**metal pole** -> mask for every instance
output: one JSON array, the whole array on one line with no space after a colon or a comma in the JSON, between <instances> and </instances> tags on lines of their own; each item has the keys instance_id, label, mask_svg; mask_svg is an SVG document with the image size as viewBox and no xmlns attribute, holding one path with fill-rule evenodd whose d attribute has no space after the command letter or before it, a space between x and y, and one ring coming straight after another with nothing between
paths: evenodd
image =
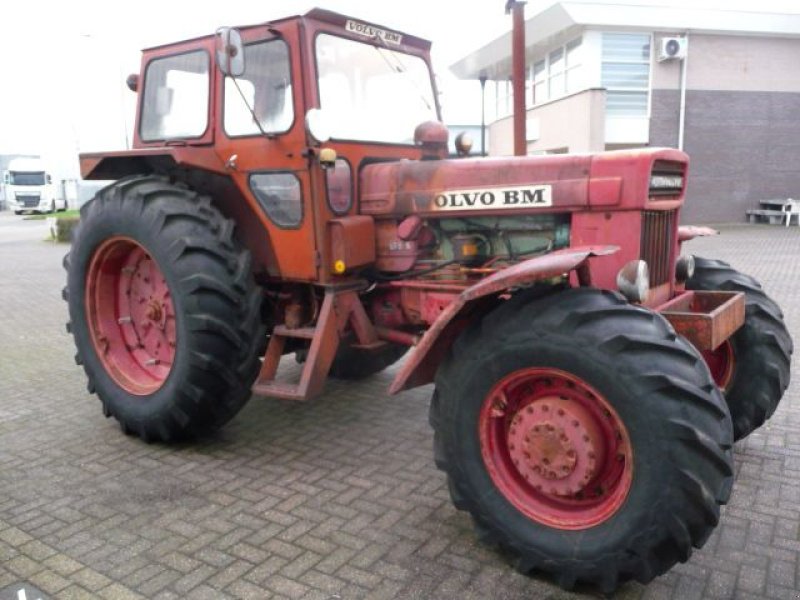
<instances>
[{"instance_id":1,"label":"metal pole","mask_svg":"<svg viewBox=\"0 0 800 600\"><path fill-rule=\"evenodd\" d=\"M481 156L487 156L485 142L485 87L487 79L488 79L486 75L481 75L479 79L481 87Z\"/></svg>"},{"instance_id":2,"label":"metal pole","mask_svg":"<svg viewBox=\"0 0 800 600\"><path fill-rule=\"evenodd\" d=\"M512 12L512 75L513 95L514 155L523 156L527 154L526 128L525 66L525 44L524 1L516 0L508 0L506 4L506 13Z\"/></svg>"},{"instance_id":3,"label":"metal pole","mask_svg":"<svg viewBox=\"0 0 800 600\"><path fill-rule=\"evenodd\" d=\"M679 119L678 142L678 150L684 150L685 140L685 122L686 104L687 80L688 58L688 41L689 35L687 31L685 37L687 48L686 56L681 60L681 80L680 84L681 88L680 95Z\"/></svg>"}]
</instances>

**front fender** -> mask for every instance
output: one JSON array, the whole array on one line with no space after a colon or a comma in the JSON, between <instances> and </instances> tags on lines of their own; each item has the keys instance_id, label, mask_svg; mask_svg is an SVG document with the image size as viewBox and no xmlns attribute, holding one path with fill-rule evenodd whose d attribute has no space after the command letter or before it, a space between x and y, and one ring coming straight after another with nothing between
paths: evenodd
<instances>
[{"instance_id":1,"label":"front fender","mask_svg":"<svg viewBox=\"0 0 800 600\"><path fill-rule=\"evenodd\" d=\"M512 289L563 275L579 268L592 256L603 256L613 254L620 249L616 246L586 246L564 249L527 260L497 272L466 289L445 309L424 335L396 376L389 390L391 394L432 382L437 368L458 335L475 317L485 313L499 302L499 295Z\"/></svg>"},{"instance_id":2,"label":"front fender","mask_svg":"<svg viewBox=\"0 0 800 600\"><path fill-rule=\"evenodd\" d=\"M683 225L678 227L678 240L681 244L686 241L690 241L696 237L701 237L718 235L720 231L704 226L699 226Z\"/></svg>"}]
</instances>

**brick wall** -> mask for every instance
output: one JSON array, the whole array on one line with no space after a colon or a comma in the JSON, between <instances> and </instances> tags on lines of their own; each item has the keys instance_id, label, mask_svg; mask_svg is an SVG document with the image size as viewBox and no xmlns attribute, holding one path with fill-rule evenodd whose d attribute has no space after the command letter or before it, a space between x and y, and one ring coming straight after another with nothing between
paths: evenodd
<instances>
[{"instance_id":1,"label":"brick wall","mask_svg":"<svg viewBox=\"0 0 800 600\"><path fill-rule=\"evenodd\" d=\"M745 209L757 207L759 199L800 197L800 93L786 92L760 92L688 90L686 105L685 149L691 158L689 184L682 221L701 223L740 222L745 220ZM678 90L653 90L650 141L651 146L677 146L679 95Z\"/></svg>"}]
</instances>

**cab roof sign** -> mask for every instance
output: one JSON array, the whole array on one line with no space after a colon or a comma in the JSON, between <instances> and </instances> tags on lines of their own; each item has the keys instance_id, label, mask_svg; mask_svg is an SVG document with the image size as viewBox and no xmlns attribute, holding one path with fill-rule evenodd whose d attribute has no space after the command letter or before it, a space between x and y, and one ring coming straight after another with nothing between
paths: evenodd
<instances>
[{"instance_id":1,"label":"cab roof sign","mask_svg":"<svg viewBox=\"0 0 800 600\"><path fill-rule=\"evenodd\" d=\"M345 29L349 32L368 38L378 38L389 45L399 46L402 42L403 36L398 33L386 30L364 23L349 19L345 23Z\"/></svg>"}]
</instances>

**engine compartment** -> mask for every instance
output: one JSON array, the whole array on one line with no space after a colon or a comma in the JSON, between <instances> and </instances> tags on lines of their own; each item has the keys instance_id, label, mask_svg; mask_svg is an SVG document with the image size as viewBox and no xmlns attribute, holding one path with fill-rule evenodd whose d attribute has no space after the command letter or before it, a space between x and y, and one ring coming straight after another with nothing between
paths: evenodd
<instances>
[{"instance_id":1,"label":"engine compartment","mask_svg":"<svg viewBox=\"0 0 800 600\"><path fill-rule=\"evenodd\" d=\"M429 218L409 217L401 221L382 221L377 224L378 239L376 271L413 276L441 277L445 272L450 280L456 273L464 279L472 272L496 268L570 246L570 216L567 212L508 216L480 216Z\"/></svg>"}]
</instances>

